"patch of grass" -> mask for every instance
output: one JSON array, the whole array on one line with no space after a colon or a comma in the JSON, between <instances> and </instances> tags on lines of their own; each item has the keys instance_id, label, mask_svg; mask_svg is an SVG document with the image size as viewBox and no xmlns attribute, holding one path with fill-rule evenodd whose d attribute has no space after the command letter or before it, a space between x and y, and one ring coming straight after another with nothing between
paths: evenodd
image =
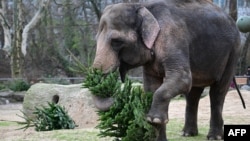
<instances>
[{"instance_id":1,"label":"patch of grass","mask_svg":"<svg viewBox=\"0 0 250 141\"><path fill-rule=\"evenodd\" d=\"M170 119L169 123L167 125L167 138L171 141L199 141L208 139L206 138L209 128L208 130L209 126L207 125L202 124L200 125L199 123L198 128L199 132L198 136L190 137L184 137L181 135L182 129L184 125L184 121L182 121L179 119Z\"/></svg>"},{"instance_id":2,"label":"patch of grass","mask_svg":"<svg viewBox=\"0 0 250 141\"><path fill-rule=\"evenodd\" d=\"M4 121L0 121L0 127L2 127L15 126L19 124L16 122Z\"/></svg>"},{"instance_id":3,"label":"patch of grass","mask_svg":"<svg viewBox=\"0 0 250 141\"><path fill-rule=\"evenodd\" d=\"M32 133L27 133L31 131L29 130L24 131L20 130L16 130L21 132L20 133L20 134L15 133L16 137L15 136L15 141L25 141L43 140L64 141L111 141L114 139L109 137L101 138L98 136L99 132L99 130L95 129L75 129L67 130L63 129L65 130L57 130L42 132L36 132L32 130ZM183 119L170 119L169 123L167 125L167 136L169 141L205 141L209 126L206 124L199 124L199 135L194 137L185 137L181 136L181 132L183 127L184 122ZM17 122L0 121L0 130L5 128L13 126L19 128L16 126L22 126L15 123ZM5 141L10 140L7 138L1 138L1 141ZM27 137L28 134L28 139Z\"/></svg>"},{"instance_id":4,"label":"patch of grass","mask_svg":"<svg viewBox=\"0 0 250 141\"><path fill-rule=\"evenodd\" d=\"M62 141L62 140L67 141L84 141L82 140L87 141L109 141L113 139L109 138L101 138L101 140L98 136L99 131L97 130L88 131L80 129L78 130L72 130L74 131L64 130L62 131L62 130L54 132L53 133L51 137L52 138L55 140ZM61 133L63 132L63 134Z\"/></svg>"},{"instance_id":5,"label":"patch of grass","mask_svg":"<svg viewBox=\"0 0 250 141\"><path fill-rule=\"evenodd\" d=\"M67 129L62 130L45 131L41 132L34 132L31 134L29 134L28 138L24 136L20 138L19 136L17 140L16 138L15 141L37 141L41 140L46 141L44 140L51 141L112 141L112 138L107 137L103 138L101 138L98 136L99 130L94 130L76 129L72 130ZM5 141L4 139L3 141Z\"/></svg>"}]
</instances>

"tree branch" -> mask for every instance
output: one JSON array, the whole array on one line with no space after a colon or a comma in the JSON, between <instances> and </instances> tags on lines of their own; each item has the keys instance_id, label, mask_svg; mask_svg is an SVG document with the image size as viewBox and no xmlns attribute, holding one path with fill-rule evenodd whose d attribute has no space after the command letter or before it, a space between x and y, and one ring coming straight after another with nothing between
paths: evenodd
<instances>
[{"instance_id":1,"label":"tree branch","mask_svg":"<svg viewBox=\"0 0 250 141\"><path fill-rule=\"evenodd\" d=\"M93 7L94 11L97 16L97 17L99 21L101 17L101 13L95 1L93 0L89 0L91 3Z\"/></svg>"},{"instance_id":2,"label":"tree branch","mask_svg":"<svg viewBox=\"0 0 250 141\"><path fill-rule=\"evenodd\" d=\"M29 31L35 27L38 23L42 17L42 15L45 10L46 9L50 2L50 0L44 0L40 2L40 5L38 10L34 16L28 24L24 27L22 35L22 51L23 55L26 55L27 51L26 53L27 43L28 35Z\"/></svg>"}]
</instances>

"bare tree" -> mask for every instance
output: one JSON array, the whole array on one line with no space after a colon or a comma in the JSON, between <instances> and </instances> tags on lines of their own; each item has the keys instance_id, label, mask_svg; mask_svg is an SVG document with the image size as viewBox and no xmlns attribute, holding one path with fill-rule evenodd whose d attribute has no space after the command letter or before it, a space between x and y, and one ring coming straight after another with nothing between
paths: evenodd
<instances>
[{"instance_id":1,"label":"bare tree","mask_svg":"<svg viewBox=\"0 0 250 141\"><path fill-rule=\"evenodd\" d=\"M1 1L0 14L0 20L4 33L4 41L3 50L5 50L9 55L11 51L11 37L10 26L6 16L7 11L6 7L7 3L7 0L3 0Z\"/></svg>"},{"instance_id":2,"label":"bare tree","mask_svg":"<svg viewBox=\"0 0 250 141\"><path fill-rule=\"evenodd\" d=\"M12 78L21 78L22 76L23 54L22 56L21 49L21 43L22 39L21 36L23 28L23 9L22 0L14 0L13 17L13 31L14 31L13 35L11 53L11 63L10 61L11 67L11 72Z\"/></svg>"},{"instance_id":3,"label":"bare tree","mask_svg":"<svg viewBox=\"0 0 250 141\"><path fill-rule=\"evenodd\" d=\"M29 31L36 26L41 19L43 13L46 9L50 2L50 0L42 0L41 2L40 0L39 8L35 15L34 16L28 24L24 27L22 35L22 47L21 47L23 55L26 55L27 42L28 36Z\"/></svg>"}]
</instances>

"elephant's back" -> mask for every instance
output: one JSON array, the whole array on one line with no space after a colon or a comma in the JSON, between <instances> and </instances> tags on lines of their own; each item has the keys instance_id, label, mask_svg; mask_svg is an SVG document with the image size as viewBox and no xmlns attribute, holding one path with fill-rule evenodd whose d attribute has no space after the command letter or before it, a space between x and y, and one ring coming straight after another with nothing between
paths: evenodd
<instances>
[{"instance_id":1,"label":"elephant's back","mask_svg":"<svg viewBox=\"0 0 250 141\"><path fill-rule=\"evenodd\" d=\"M155 6L156 8L151 7L153 15L157 18L162 30L175 32L184 31L183 36L187 38L188 41L190 65L192 71L193 81L194 85L205 85L213 82L220 79L224 71L229 60L231 61L234 66L240 49L240 35L237 27L234 20L227 14L222 10L214 4L204 0L193 0L193 2L187 2L177 3L172 0L166 0L173 2L169 4L170 3L165 2L160 5ZM171 30L164 30L171 25L178 26ZM180 42L181 39L176 39ZM167 36L165 39L169 39Z\"/></svg>"},{"instance_id":2,"label":"elephant's back","mask_svg":"<svg viewBox=\"0 0 250 141\"><path fill-rule=\"evenodd\" d=\"M229 41L235 42L239 39L234 38L239 36L239 32L234 20L220 8L214 4L206 0L167 0L163 1L153 2L146 5L146 6L155 17L158 21L162 29L168 28L173 25L173 22L179 29L183 28L187 28L191 38L195 38L199 36L205 37L205 39L212 38L216 37L217 39L224 38L228 38Z\"/></svg>"},{"instance_id":3,"label":"elephant's back","mask_svg":"<svg viewBox=\"0 0 250 141\"><path fill-rule=\"evenodd\" d=\"M187 40L188 40L190 49L203 50L207 50L210 52L218 52L226 50L230 53L232 51L236 53L240 51L239 43L240 45L240 36L239 31L234 20L220 8L214 4L206 0L167 0L149 4L147 7L152 13L158 21L162 32L163 39L168 40L171 34L177 34L177 32L182 32L178 34L179 38L181 36ZM176 39L179 43L181 39Z\"/></svg>"}]
</instances>

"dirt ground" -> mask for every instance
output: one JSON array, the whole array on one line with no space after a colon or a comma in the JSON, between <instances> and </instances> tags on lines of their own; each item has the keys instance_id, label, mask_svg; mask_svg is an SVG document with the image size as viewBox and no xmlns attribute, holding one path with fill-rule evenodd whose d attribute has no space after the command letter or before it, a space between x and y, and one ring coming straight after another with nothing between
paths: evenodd
<instances>
[{"instance_id":1,"label":"dirt ground","mask_svg":"<svg viewBox=\"0 0 250 141\"><path fill-rule=\"evenodd\" d=\"M241 90L241 92L245 101L246 107L244 110L239 96L235 90L230 90L232 91L229 91L225 101L223 112L224 122L224 124L250 124L250 91ZM0 121L23 121L23 119L16 115L21 115L23 114L19 111L22 110L22 103L18 103L16 104L0 105ZM29 129L24 132L23 130L14 130L17 128L14 126L0 126L0 135L1 139L4 139L9 137L11 135L13 140L15 137L20 136L24 139L34 132L36 132L32 129ZM174 100L170 102L169 112L169 116L170 120L173 119L179 119L183 121L184 121L185 109L185 100ZM208 125L210 116L210 107L209 96L206 96L200 100L198 115L198 123L200 124L204 124ZM97 124L93 124L93 129L96 125Z\"/></svg>"},{"instance_id":2,"label":"dirt ground","mask_svg":"<svg viewBox=\"0 0 250 141\"><path fill-rule=\"evenodd\" d=\"M236 90L230 90L227 94L225 101L223 110L224 124L250 124L250 91L242 90L241 91L243 97L245 102L246 108L246 109L243 108L242 103L238 94ZM198 112L198 122L202 124L207 124L209 123L210 115L210 103L209 96L206 96L200 100ZM171 118L180 118L184 120L185 114L185 106L186 104L184 100L175 100L177 101L173 101L170 103L169 112L169 117L171 121Z\"/></svg>"}]
</instances>

